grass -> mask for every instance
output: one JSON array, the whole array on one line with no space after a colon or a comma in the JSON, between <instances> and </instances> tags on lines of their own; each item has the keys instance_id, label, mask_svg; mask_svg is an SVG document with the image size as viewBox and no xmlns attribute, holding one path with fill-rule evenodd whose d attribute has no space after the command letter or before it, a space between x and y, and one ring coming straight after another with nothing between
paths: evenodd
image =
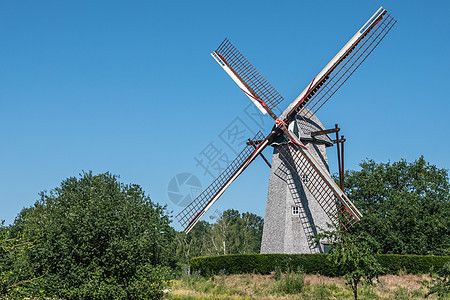
<instances>
[{"instance_id":1,"label":"grass","mask_svg":"<svg viewBox=\"0 0 450 300\"><path fill-rule=\"evenodd\" d=\"M170 292L165 295L165 299L265 299L353 299L351 289L345 285L343 278L334 278L317 275L309 275L298 271L279 274L275 273L268 275L249 274L237 275L219 275L208 278L197 275L187 275L173 282ZM373 286L360 286L358 290L358 299L423 299L428 290L419 282L429 279L429 275L417 275L404 274L400 275L387 275L380 277L380 281ZM438 299L434 295L425 299Z\"/></svg>"},{"instance_id":2,"label":"grass","mask_svg":"<svg viewBox=\"0 0 450 300\"><path fill-rule=\"evenodd\" d=\"M305 275L300 268L296 271L298 272L294 272L289 269L285 276L279 275L275 271L275 280L278 281L277 285L278 291L282 294L297 294L301 293L304 289L305 283L305 279L304 281Z\"/></svg>"}]
</instances>

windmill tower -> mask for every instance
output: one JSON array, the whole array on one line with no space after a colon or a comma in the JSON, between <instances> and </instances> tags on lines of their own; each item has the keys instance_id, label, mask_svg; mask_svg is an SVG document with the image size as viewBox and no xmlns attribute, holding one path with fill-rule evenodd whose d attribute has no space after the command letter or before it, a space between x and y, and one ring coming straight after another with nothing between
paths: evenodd
<instances>
[{"instance_id":1,"label":"windmill tower","mask_svg":"<svg viewBox=\"0 0 450 300\"><path fill-rule=\"evenodd\" d=\"M309 179L307 175L303 174L293 167L285 150L285 141L280 140L273 143L274 151L272 160L266 209L261 249L261 253L325 253L324 244L316 248L311 245L307 238L317 233L317 226L321 228L327 228L327 224L331 223L331 220L304 185L308 184ZM315 114L309 119L298 116L292 121L293 132L300 140L324 170L329 171L326 148L333 145L331 138L326 134L311 136L312 132L318 132L326 130Z\"/></svg>"},{"instance_id":2,"label":"windmill tower","mask_svg":"<svg viewBox=\"0 0 450 300\"><path fill-rule=\"evenodd\" d=\"M266 252L279 252L298 253L303 251L304 245L299 246L302 241L295 232L303 232L305 237L311 234L312 225L329 221L346 229L361 219L361 214L330 176L327 170L326 153L312 143L313 133L309 133L309 141L306 126L312 123L322 127L315 114L353 73L397 22L381 7L363 26L287 108L277 117L272 109L284 99L226 38L212 56L263 114L268 114L275 122L274 128L265 136L259 131L222 174L218 177L193 201L176 216L187 234L230 185L267 146L274 145L274 156L269 187L268 207L275 207L269 217L265 212L268 225L264 227L266 240L264 248ZM286 218L286 212L282 210L290 203L294 203L305 221L299 221L304 229L298 230L298 224L278 221ZM289 176L280 176L282 182L276 183L278 172L289 174ZM326 143L326 137L321 138L322 143ZM276 236L282 234L282 238L277 240ZM273 235L273 239L267 239L268 235Z\"/></svg>"}]
</instances>

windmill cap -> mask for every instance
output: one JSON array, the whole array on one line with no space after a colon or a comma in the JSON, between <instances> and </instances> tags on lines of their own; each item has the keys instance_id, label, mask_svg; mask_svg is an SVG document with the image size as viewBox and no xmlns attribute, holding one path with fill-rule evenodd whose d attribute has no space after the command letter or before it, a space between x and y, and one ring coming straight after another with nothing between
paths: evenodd
<instances>
[{"instance_id":1,"label":"windmill cap","mask_svg":"<svg viewBox=\"0 0 450 300\"><path fill-rule=\"evenodd\" d=\"M333 145L333 141L328 134L325 134L312 137L311 134L312 132L321 131L326 129L320 121L315 115L309 118L304 117L300 115L296 115L294 121L290 123L296 122L294 124L289 126L294 126L294 132L299 137L301 141L309 142L324 143L327 147Z\"/></svg>"}]
</instances>

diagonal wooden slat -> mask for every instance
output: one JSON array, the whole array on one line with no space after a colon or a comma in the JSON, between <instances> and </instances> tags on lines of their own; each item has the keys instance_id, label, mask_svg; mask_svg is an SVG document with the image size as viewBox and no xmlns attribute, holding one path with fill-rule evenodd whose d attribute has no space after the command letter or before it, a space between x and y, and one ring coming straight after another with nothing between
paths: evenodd
<instances>
[{"instance_id":1,"label":"diagonal wooden slat","mask_svg":"<svg viewBox=\"0 0 450 300\"><path fill-rule=\"evenodd\" d=\"M300 147L293 143L287 143L279 146L278 151L293 171L292 174L298 178L319 204L335 225L341 225L346 230L361 219L358 211L353 211L351 202L342 193L338 193L335 187L333 189L330 185L331 178L323 173L317 171L317 162L311 162L305 151L309 151ZM330 178L323 178L327 176Z\"/></svg>"},{"instance_id":2,"label":"diagonal wooden slat","mask_svg":"<svg viewBox=\"0 0 450 300\"><path fill-rule=\"evenodd\" d=\"M261 74L256 69L230 42L227 38L226 38L214 53L218 54L221 58L241 81L252 95L254 97L264 102L271 110L284 99Z\"/></svg>"}]
</instances>

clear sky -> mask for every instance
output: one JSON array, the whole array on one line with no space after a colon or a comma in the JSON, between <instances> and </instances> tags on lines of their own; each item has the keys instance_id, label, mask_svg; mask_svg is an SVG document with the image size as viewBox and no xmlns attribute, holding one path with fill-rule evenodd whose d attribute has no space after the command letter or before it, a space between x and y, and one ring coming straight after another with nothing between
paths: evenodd
<instances>
[{"instance_id":1,"label":"clear sky","mask_svg":"<svg viewBox=\"0 0 450 300\"><path fill-rule=\"evenodd\" d=\"M227 37L286 99L279 107L285 108L380 6L384 6L399 22L350 79L317 114L328 129L338 123L347 139L345 146L345 167L356 170L363 159L371 158L378 162L397 161L403 158L411 162L423 154L427 161L446 169L450 168L448 127L450 108L449 60L450 52L450 1L111 1L104 1L0 1L0 218L10 224L21 209L32 205L39 197L38 192L56 188L63 179L90 170L96 173L109 171L120 176L122 182L140 184L154 201L167 206L175 214L182 209L168 197L168 183L177 174L188 173L197 177L204 189L212 179L196 162L211 145L231 160L237 149L227 141L226 130L239 123L253 133L257 130L256 124L246 112L250 101L211 57L210 53ZM258 158L217 202L211 210L232 208L264 215L270 169ZM335 148L329 148L331 171L337 171ZM263 130L266 134L273 124L266 118ZM271 148L264 152L271 159Z\"/></svg>"}]
</instances>

